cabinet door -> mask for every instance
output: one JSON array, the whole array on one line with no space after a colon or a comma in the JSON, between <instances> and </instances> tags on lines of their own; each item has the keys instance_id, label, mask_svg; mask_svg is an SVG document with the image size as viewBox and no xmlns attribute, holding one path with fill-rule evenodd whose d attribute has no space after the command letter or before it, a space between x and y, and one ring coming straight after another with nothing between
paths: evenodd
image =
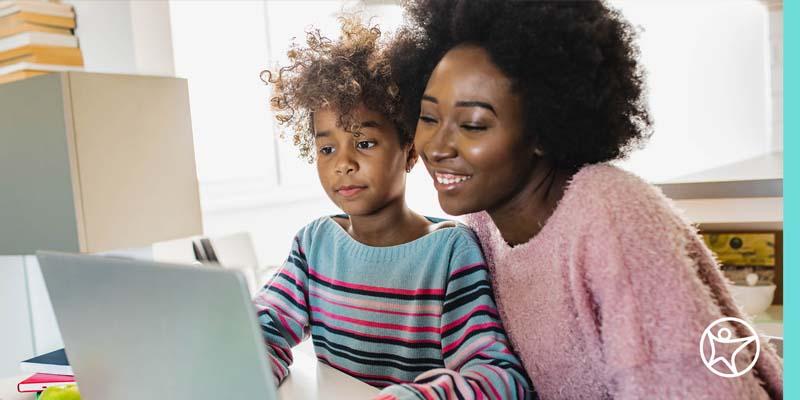
<instances>
[{"instance_id":1,"label":"cabinet door","mask_svg":"<svg viewBox=\"0 0 800 400\"><path fill-rule=\"evenodd\" d=\"M0 256L0 376L19 375L19 362L30 357L34 354L29 304L27 291L25 262L23 256Z\"/></svg>"},{"instance_id":2,"label":"cabinet door","mask_svg":"<svg viewBox=\"0 0 800 400\"><path fill-rule=\"evenodd\" d=\"M11 83L0 85L0 255L32 254L39 249L45 249L76 252L80 250L73 192L73 184L66 131L70 129L66 123L60 74L48 74Z\"/></svg>"},{"instance_id":3,"label":"cabinet door","mask_svg":"<svg viewBox=\"0 0 800 400\"><path fill-rule=\"evenodd\" d=\"M195 166L187 84L186 80L173 78L69 72L68 76L74 132L75 156L78 161L82 218L85 226L86 242L82 251L90 253L145 246L157 241L189 236L202 233L201 215Z\"/></svg>"}]
</instances>

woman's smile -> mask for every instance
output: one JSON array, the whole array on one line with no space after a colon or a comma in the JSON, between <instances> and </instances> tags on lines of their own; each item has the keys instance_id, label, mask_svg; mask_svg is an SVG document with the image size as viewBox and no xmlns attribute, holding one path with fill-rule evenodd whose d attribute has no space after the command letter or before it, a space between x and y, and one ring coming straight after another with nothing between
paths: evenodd
<instances>
[{"instance_id":1,"label":"woman's smile","mask_svg":"<svg viewBox=\"0 0 800 400\"><path fill-rule=\"evenodd\" d=\"M434 171L432 175L434 179L434 184L436 189L440 191L448 191L453 190L461 186L472 178L472 175L458 174L452 173L438 172Z\"/></svg>"}]
</instances>

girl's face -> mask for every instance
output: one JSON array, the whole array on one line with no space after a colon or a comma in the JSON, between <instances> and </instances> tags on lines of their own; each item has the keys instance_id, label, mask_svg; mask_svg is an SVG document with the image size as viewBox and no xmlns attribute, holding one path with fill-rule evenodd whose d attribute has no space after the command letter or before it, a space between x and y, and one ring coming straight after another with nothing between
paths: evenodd
<instances>
[{"instance_id":1,"label":"girl's face","mask_svg":"<svg viewBox=\"0 0 800 400\"><path fill-rule=\"evenodd\" d=\"M443 210L454 216L485 210L491 211L501 207L513 198L530 179L535 161L533 147L524 139L521 97L512 93L511 81L491 62L488 52L477 46L463 45L450 50L438 64L428 82L421 104L420 116L416 130L415 145L434 181Z\"/></svg>"},{"instance_id":2,"label":"girl's face","mask_svg":"<svg viewBox=\"0 0 800 400\"><path fill-rule=\"evenodd\" d=\"M314 113L314 124L317 168L320 181L330 199L347 214L353 216L369 215L379 211L394 201L402 199L404 195L406 168L410 168L417 159L412 145L401 146L395 127L387 118L362 106L353 113L362 126L358 137L336 125L339 116L336 112L325 110Z\"/></svg>"}]
</instances>

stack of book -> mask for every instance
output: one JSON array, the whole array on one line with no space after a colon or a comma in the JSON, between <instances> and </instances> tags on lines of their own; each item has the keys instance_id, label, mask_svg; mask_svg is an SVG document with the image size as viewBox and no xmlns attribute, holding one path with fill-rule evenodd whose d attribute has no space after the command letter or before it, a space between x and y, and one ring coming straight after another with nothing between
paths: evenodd
<instances>
[{"instance_id":1,"label":"stack of book","mask_svg":"<svg viewBox=\"0 0 800 400\"><path fill-rule=\"evenodd\" d=\"M35 0L0 0L0 84L54 71L75 70L82 70L83 60L77 38L72 34L75 27L75 14L71 5L53 1Z\"/></svg>"},{"instance_id":2,"label":"stack of book","mask_svg":"<svg viewBox=\"0 0 800 400\"><path fill-rule=\"evenodd\" d=\"M19 392L36 392L37 396L49 386L61 386L75 384L75 379L64 349L61 349L20 362L20 366L22 370L33 374L18 384L17 388Z\"/></svg>"}]
</instances>

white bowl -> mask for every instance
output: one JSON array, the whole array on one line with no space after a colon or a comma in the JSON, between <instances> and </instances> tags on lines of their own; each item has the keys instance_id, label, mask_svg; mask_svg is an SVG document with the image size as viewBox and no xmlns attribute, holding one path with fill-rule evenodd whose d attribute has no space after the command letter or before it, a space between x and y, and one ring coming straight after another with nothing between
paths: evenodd
<instances>
[{"instance_id":1,"label":"white bowl","mask_svg":"<svg viewBox=\"0 0 800 400\"><path fill-rule=\"evenodd\" d=\"M739 305L744 313L750 316L754 316L765 311L772 303L776 286L775 284L750 286L736 285L728 284L727 287L737 305Z\"/></svg>"}]
</instances>

